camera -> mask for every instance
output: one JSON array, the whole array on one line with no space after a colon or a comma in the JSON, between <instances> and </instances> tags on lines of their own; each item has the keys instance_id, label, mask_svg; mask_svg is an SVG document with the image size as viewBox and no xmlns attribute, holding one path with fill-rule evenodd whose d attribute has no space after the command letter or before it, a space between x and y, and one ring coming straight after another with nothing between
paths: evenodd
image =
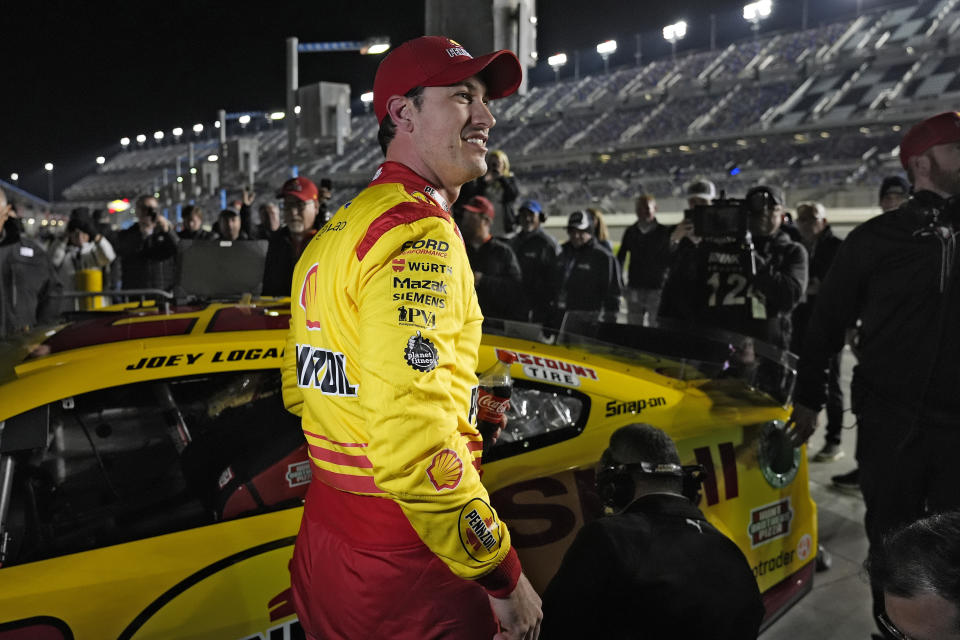
<instances>
[{"instance_id":1,"label":"camera","mask_svg":"<svg viewBox=\"0 0 960 640\"><path fill-rule=\"evenodd\" d=\"M756 265L749 218L758 211L754 201L728 198L721 192L720 197L709 204L696 206L685 211L685 217L693 222L695 235L701 238L701 248L708 251L708 261L718 271L735 271L740 269L750 275L756 275Z\"/></svg>"},{"instance_id":2,"label":"camera","mask_svg":"<svg viewBox=\"0 0 960 640\"><path fill-rule=\"evenodd\" d=\"M156 222L158 218L159 214L157 207L147 207L145 211L147 215L152 221Z\"/></svg>"}]
</instances>

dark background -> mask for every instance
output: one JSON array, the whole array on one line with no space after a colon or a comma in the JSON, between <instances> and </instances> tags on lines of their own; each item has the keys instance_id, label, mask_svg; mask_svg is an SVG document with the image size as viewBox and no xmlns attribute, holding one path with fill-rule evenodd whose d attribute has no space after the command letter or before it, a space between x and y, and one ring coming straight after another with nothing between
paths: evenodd
<instances>
[{"instance_id":1,"label":"dark background","mask_svg":"<svg viewBox=\"0 0 960 640\"><path fill-rule=\"evenodd\" d=\"M94 157L118 153L120 137L146 134L152 143L152 132L180 126L189 132L193 124L202 121L209 130L219 108L231 111L284 109L285 37L296 36L303 42L363 39L386 34L395 44L423 34L424 4L418 0L376 1L222 3L205 0L172 0L165 2L41 1L6 5L0 13L3 85L0 96L0 178L8 181L11 172L20 173L19 186L41 197L47 197L47 176L42 164L53 161L55 194L95 168ZM688 23L688 37L678 45L678 52L709 47L709 13L716 14L718 46L750 36L749 25L741 18L743 0L656 2L641 0L538 0L538 50L542 65L530 75L535 82L553 77L545 59L556 52L581 49L581 74L603 68L593 48L600 41L617 38L620 48L610 61L611 67L634 63L635 33L641 33L644 61L670 55L670 45L661 37L662 26L684 18ZM380 56L362 56L352 52L300 55L300 85L322 80L352 83L354 95L370 90ZM809 0L809 26L855 14L857 0ZM800 28L802 0L781 0L763 25L762 32ZM891 0L863 0L864 10L890 4ZM572 75L572 63L560 75Z\"/></svg>"}]
</instances>

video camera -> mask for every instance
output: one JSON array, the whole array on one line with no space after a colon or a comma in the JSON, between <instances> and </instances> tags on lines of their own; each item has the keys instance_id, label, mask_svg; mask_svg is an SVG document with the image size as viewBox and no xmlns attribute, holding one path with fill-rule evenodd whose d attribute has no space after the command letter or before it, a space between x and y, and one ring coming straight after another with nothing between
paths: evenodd
<instances>
[{"instance_id":1,"label":"video camera","mask_svg":"<svg viewBox=\"0 0 960 640\"><path fill-rule=\"evenodd\" d=\"M720 197L709 204L699 204L684 212L685 218L693 222L695 235L700 237L704 246L714 250L719 247L730 254L739 254L742 259L741 263L751 276L756 274L754 255L754 247L750 230L750 217L761 212L767 203L752 197L750 200L729 198L721 191Z\"/></svg>"}]
</instances>

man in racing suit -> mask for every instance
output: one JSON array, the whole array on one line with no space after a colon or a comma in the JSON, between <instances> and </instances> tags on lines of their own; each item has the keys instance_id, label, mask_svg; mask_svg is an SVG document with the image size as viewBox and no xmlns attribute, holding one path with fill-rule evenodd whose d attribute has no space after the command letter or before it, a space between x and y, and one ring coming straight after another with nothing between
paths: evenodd
<instances>
[{"instance_id":1,"label":"man in racing suit","mask_svg":"<svg viewBox=\"0 0 960 640\"><path fill-rule=\"evenodd\" d=\"M399 46L380 64L374 84L374 106L386 159L367 188L340 209L309 244L294 270L290 329L283 369L285 405L302 418L313 474L291 566L293 600L304 629L310 638L494 638L499 620L502 639L537 638L541 616L539 598L523 574L508 529L492 508L479 474L482 441L475 425L478 355L482 318L464 245L448 211L462 184L484 174L487 136L495 122L486 100L513 94L521 80L521 66L512 52L502 50L474 59L461 45L444 37L421 37Z\"/></svg>"},{"instance_id":2,"label":"man in racing suit","mask_svg":"<svg viewBox=\"0 0 960 640\"><path fill-rule=\"evenodd\" d=\"M860 319L858 363L851 386L851 399L859 430L856 452L866 509L865 524L870 547L880 545L885 534L924 515L960 507L960 491L956 490L955 471L960 444L960 293L957 271L957 198L960 194L960 113L948 112L925 120L909 130L900 146L900 159L913 185L914 195L898 208L870 219L849 233L820 289L800 356L792 435L796 444L804 443L816 428L816 417L825 400L828 362L843 347L846 329ZM875 617L883 613L883 589L873 584Z\"/></svg>"}]
</instances>

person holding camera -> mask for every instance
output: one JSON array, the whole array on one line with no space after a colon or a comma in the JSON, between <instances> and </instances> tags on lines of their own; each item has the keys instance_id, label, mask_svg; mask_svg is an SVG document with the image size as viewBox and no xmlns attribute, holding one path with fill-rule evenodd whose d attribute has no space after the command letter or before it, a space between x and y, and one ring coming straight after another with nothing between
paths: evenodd
<instances>
[{"instance_id":1,"label":"person holding camera","mask_svg":"<svg viewBox=\"0 0 960 640\"><path fill-rule=\"evenodd\" d=\"M159 213L159 202L154 196L142 195L136 200L135 209L137 223L119 233L117 250L121 271L122 289L159 289L168 290L173 287L175 278L175 258L179 239L170 221Z\"/></svg>"},{"instance_id":2,"label":"person holding camera","mask_svg":"<svg viewBox=\"0 0 960 640\"><path fill-rule=\"evenodd\" d=\"M709 638L716 640L756 638L764 612L759 589L746 558L736 545L710 524L693 500L698 492L703 467L682 467L675 444L663 430L637 422L614 431L597 467L596 484L600 496L614 514L585 523L566 553L543 598L544 622L541 634L545 640L561 638Z\"/></svg>"},{"instance_id":3,"label":"person holding camera","mask_svg":"<svg viewBox=\"0 0 960 640\"><path fill-rule=\"evenodd\" d=\"M744 200L717 200L714 204L695 207L690 212L696 228L694 235L688 237L692 243L691 248L678 253L663 293L660 316L731 331L764 341L783 349L789 348L791 332L791 312L801 299L807 287L808 273L807 252L801 244L792 241L780 228L783 218L783 197L779 191L769 186L757 186L748 191Z\"/></svg>"}]
</instances>

